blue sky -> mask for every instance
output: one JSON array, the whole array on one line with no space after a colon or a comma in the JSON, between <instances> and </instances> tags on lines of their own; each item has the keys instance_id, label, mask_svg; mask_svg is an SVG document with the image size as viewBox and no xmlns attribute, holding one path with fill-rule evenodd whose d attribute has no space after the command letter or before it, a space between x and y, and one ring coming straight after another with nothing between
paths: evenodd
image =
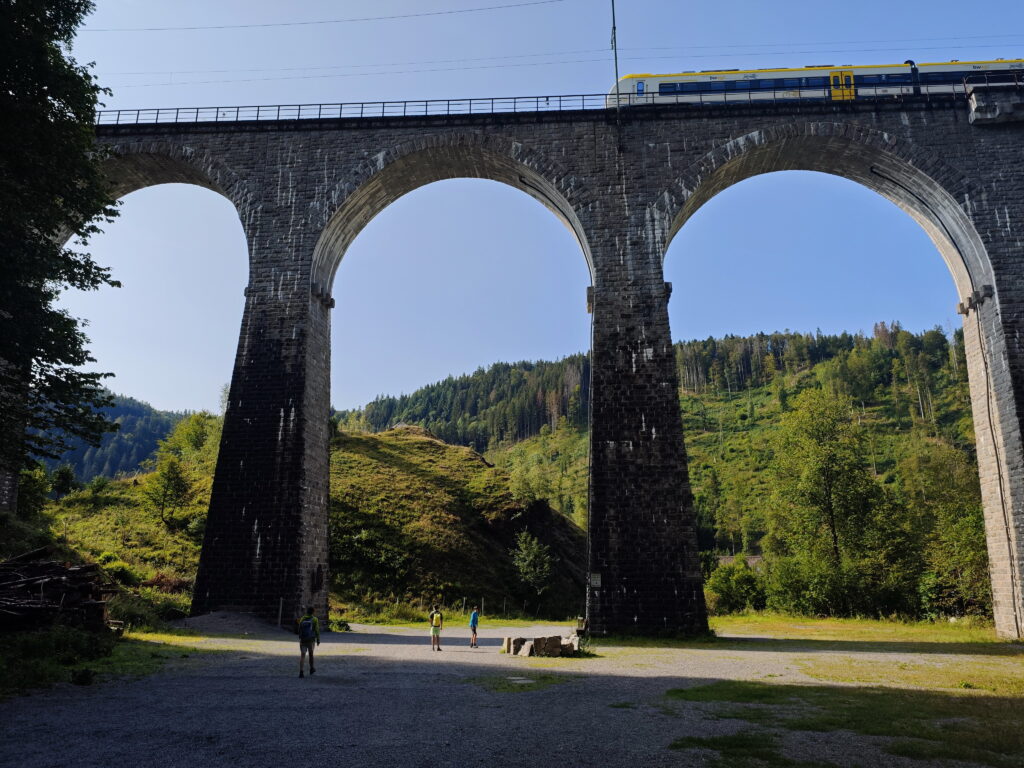
<instances>
[{"instance_id":1,"label":"blue sky","mask_svg":"<svg viewBox=\"0 0 1024 768\"><path fill-rule=\"evenodd\" d=\"M610 50L610 1L556 0L483 11L480 7L516 4L518 0L390 0L300 3L100 0L74 47L81 61L94 61L101 82L115 91L106 106L116 108L337 102L606 92L615 80ZM394 203L367 226L346 254L334 287L332 402L338 407L356 407L380 393L408 392L425 383L501 360L553 358L584 350L590 345L584 293L589 280L580 247L551 213L521 192L486 180L453 180L423 187ZM850 182L821 174L785 173L754 178L723 192L700 210L673 241L666 263L666 278L675 285L669 314L675 339L782 329L869 330L874 321L898 319L908 328L956 327L954 284L933 245L910 218L885 200ZM110 387L168 409L216 408L220 388L230 378L242 309L246 248L238 219L229 202L202 188L168 184L127 195L120 218L91 244L96 259L113 267L124 288L66 297L65 306L87 321L97 368L115 372ZM994 0L978 15L950 2L847 4L617 0L620 73L847 63L857 64L1024 56L1024 14L1024 3ZM243 25L247 28L143 31L104 30Z\"/></svg>"}]
</instances>

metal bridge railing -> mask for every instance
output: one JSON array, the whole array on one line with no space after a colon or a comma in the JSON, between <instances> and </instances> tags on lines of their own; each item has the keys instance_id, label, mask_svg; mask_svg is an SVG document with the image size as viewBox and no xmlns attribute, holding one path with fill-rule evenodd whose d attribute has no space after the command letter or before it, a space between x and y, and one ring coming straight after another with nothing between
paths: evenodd
<instances>
[{"instance_id":1,"label":"metal bridge railing","mask_svg":"<svg viewBox=\"0 0 1024 768\"><path fill-rule=\"evenodd\" d=\"M360 118L440 116L529 112L565 111L606 108L606 95L602 94L526 97L506 97L349 103L257 106L169 108L129 110L103 110L96 113L96 125L155 123L181 123L304 120Z\"/></svg>"},{"instance_id":2,"label":"metal bridge railing","mask_svg":"<svg viewBox=\"0 0 1024 768\"><path fill-rule=\"evenodd\" d=\"M97 111L95 121L97 125L232 122L266 122L270 121L442 116L614 109L616 98L612 93L579 95L480 98L293 105L172 108ZM978 87L1024 88L1024 72L1007 72L973 76L960 83L884 86L855 86L856 96L851 99L836 99L828 87L779 88L707 93L660 94L621 94L618 98L619 107L670 105L687 105L697 107L743 104L756 105L782 103L856 101L868 100L889 101L911 97L942 98L965 96Z\"/></svg>"}]
</instances>

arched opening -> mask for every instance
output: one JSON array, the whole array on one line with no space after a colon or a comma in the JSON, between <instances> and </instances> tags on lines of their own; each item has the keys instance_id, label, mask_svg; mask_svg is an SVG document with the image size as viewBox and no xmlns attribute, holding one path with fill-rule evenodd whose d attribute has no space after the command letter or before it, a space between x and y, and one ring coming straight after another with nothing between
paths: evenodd
<instances>
[{"instance_id":1,"label":"arched opening","mask_svg":"<svg viewBox=\"0 0 1024 768\"><path fill-rule=\"evenodd\" d=\"M334 438L331 461L331 560L336 589L350 597L368 592L393 599L460 601L483 603L490 615L528 611L568 615L582 610L585 566L586 469L590 323L585 292L592 279L570 205L545 182L490 156L470 154L468 166L423 155L396 164L353 195L329 224L318 248L318 263L333 282L332 404L340 410L340 434ZM543 601L524 593L509 555L521 532L534 537L561 561ZM386 571L363 566L373 553L390 552L395 558Z\"/></svg>"},{"instance_id":2,"label":"arched opening","mask_svg":"<svg viewBox=\"0 0 1024 768\"><path fill-rule=\"evenodd\" d=\"M108 175L120 199L120 216L89 242L88 249L98 263L108 267L123 287L65 295L60 302L71 315L85 319L93 370L114 373L105 384L115 397L107 416L121 428L104 436L98 446L78 445L58 462L69 464L85 491L64 487L57 509L69 541L88 557L115 563L111 571L127 585L155 583L161 597L135 602L129 596L111 604L114 617L125 618L119 611L161 611L168 617L187 613L202 544L221 435L222 390L231 380L248 271L247 241L234 204L201 175L166 158L112 158Z\"/></svg>"},{"instance_id":3,"label":"arched opening","mask_svg":"<svg viewBox=\"0 0 1024 768\"><path fill-rule=\"evenodd\" d=\"M936 473L937 457L945 449L949 484L964 462L981 468L981 495L972 476L958 478L978 507L963 513L973 517L972 545L983 553L973 564L975 582L987 580L981 539L986 538L993 584L1014 582L1008 569L997 564L1007 559L1007 542L999 529L1008 515L1003 447L1014 422L994 393L988 360L1001 358L1004 341L996 329L982 326L976 303L991 295L991 272L981 240L951 192L962 193L957 177L937 161L872 136L847 137L831 126L811 126L805 131L783 129L749 135L719 148L694 169L681 186L692 191L671 218L668 241L694 216L692 233L675 239L690 272L707 269L714 250L700 230L703 219L721 230L721 219L762 225L755 245L747 243L748 254L729 254L709 268L728 275L727 284L706 286L714 302L693 298L684 317L674 316L674 339L704 337L679 328L694 315L718 315L721 331L712 335L763 333L761 337L695 345L679 351L681 383L692 390L721 390L726 400L737 399L731 408L720 402L714 414L694 396L688 438L698 511L707 526L714 515L730 534L703 536L702 546L751 551L751 541L778 535L779 527L755 512L780 502L764 499L766 462L781 443L755 437L759 416L786 409L785 394L812 387L837 389L860 408L854 418L867 436L869 472L881 486L908 487L907 475ZM884 237L873 244L860 238L881 219L869 209L881 203L841 180L810 179L814 196L794 199L791 187L764 174L785 170L817 171L842 177L880 194L910 215L937 248L954 280L952 292L934 267L905 270L911 261ZM903 269L896 291L889 293L890 312L842 329L827 318L810 326L795 308L802 302L833 314L869 309L891 288L877 283ZM821 256L780 279L774 266L786 267L776 252L785 247L781 233L797 238L815 237ZM915 289L931 295L935 319L913 329L906 322L897 339L882 321L900 320ZM855 382L853 370L888 345L889 372L875 371L876 381ZM732 498L725 498L720 470L731 454L747 452L750 466L730 478ZM891 428L918 437L918 444L896 447L878 431L887 409ZM1001 633L1015 635L1013 607L995 597L996 626ZM851 242L874 253L836 265L831 250L843 251ZM679 264L665 274L678 288L700 282L700 276L681 277ZM937 379L947 377L945 396L964 403L960 411L948 402L936 405ZM926 580L942 568L926 554L917 574ZM960 334L950 321L957 302L969 311ZM925 257L929 248L911 232L908 247ZM758 305L766 310L768 325L751 329ZM708 460L701 446L700 430L714 434ZM727 440L728 429L745 435L742 447ZM920 487L909 493L910 503L920 503ZM922 606L907 604L897 609L912 614ZM741 309L726 318L731 300ZM863 205L849 199L850 192L864 197ZM946 608L953 612L965 609L964 601ZM770 335L787 327L801 333ZM702 354L718 359L712 363L696 359ZM759 396L752 393L751 382L762 388ZM898 495L881 493L887 504ZM900 222L886 221L886 233ZM976 609L988 596L967 605ZM876 280L857 282L866 273ZM893 406L902 391L904 403ZM946 509L948 523L956 514Z\"/></svg>"},{"instance_id":4,"label":"arched opening","mask_svg":"<svg viewBox=\"0 0 1024 768\"><path fill-rule=\"evenodd\" d=\"M89 249L99 263L109 266L122 288L65 295L63 303L72 314L86 319L96 369L114 372L109 388L167 411L219 410L221 388L230 381L248 269L246 239L233 204L221 194L189 184L175 183L147 187L122 195L118 218L92 239Z\"/></svg>"}]
</instances>

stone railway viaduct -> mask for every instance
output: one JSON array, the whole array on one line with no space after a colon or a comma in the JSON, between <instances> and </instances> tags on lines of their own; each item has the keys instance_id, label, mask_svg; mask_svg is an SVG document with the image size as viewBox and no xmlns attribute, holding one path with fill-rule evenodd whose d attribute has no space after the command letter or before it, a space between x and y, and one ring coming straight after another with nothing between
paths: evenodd
<instances>
[{"instance_id":1,"label":"stone railway viaduct","mask_svg":"<svg viewBox=\"0 0 1024 768\"><path fill-rule=\"evenodd\" d=\"M793 169L827 172L853 180L895 202L927 231L952 273L961 300L998 632L1004 637L1024 637L1024 441L1024 123L991 121L964 98L910 99L898 102L639 107L593 110L441 116L98 126L98 142L111 150L108 174L118 196L155 184L183 181L212 189L233 202L247 237L250 265L246 299L193 609L235 608L275 618L281 605L288 616L308 602L327 609L328 424L331 285L347 247L369 221L395 199L425 184L457 176L501 181L536 198L575 233L592 275L592 404L588 612L593 631L647 634L700 632L707 628L667 309L671 287L662 277L668 244L690 216L717 193L756 174ZM682 301L700 285L675 286Z\"/></svg>"}]
</instances>

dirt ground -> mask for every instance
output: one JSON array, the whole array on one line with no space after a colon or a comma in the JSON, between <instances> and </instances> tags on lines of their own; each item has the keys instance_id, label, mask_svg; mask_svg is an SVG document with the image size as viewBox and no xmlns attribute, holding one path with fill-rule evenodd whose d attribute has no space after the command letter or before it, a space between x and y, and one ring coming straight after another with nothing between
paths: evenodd
<instances>
[{"instance_id":1,"label":"dirt ground","mask_svg":"<svg viewBox=\"0 0 1024 768\"><path fill-rule=\"evenodd\" d=\"M805 670L833 659L840 664L852 655L812 645L768 643L749 638L665 647L607 643L595 645L595 657L579 659L527 659L499 654L502 635L529 637L568 633L564 627L481 628L478 650L469 648L466 627L445 628L441 653L431 652L427 630L354 625L351 632L325 634L316 654L316 674L299 680L296 636L243 616L217 613L187 621L198 634L173 639L184 647L211 651L173 660L158 673L138 679L118 679L84 687L66 685L0 702L0 766L83 768L134 765L167 768L178 766L277 766L305 763L354 766L644 766L756 765L919 766L929 763L885 753L886 739L845 730L772 732L780 751L768 762L751 762L704 748L679 748L677 739L735 736L759 727L730 715L724 705L670 699L665 692L726 680L767 681L774 685L822 685ZM903 653L899 663L958 663L957 653ZM893 648L856 651L856 662L893 661Z\"/></svg>"}]
</instances>

